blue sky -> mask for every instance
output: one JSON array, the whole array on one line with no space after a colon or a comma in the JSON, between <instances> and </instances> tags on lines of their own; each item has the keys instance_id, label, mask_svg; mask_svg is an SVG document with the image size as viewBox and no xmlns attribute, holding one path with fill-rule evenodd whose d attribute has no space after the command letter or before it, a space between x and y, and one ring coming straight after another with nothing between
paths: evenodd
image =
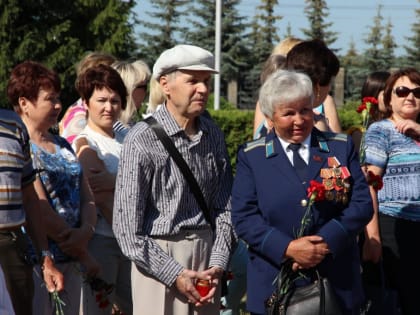
<instances>
[{"instance_id":1,"label":"blue sky","mask_svg":"<svg viewBox=\"0 0 420 315\"><path fill-rule=\"evenodd\" d=\"M369 28L373 25L373 18L376 17L378 5L382 5L381 13L383 17L383 21L382 25L386 25L390 18L393 28L392 34L398 46L395 53L398 55L406 53L402 46L407 45L406 36L412 36L411 28L416 18L414 10L420 8L420 4L418 0L352 0L350 5L348 1L338 0L326 0L329 10L329 15L325 21L333 23L330 30L338 33L338 40L330 47L340 49L339 53L343 54L348 50L351 40L355 41L357 52L362 52L366 47L364 40L369 32ZM274 13L283 17L278 23L278 35L282 38L284 37L288 26L290 24L293 36L303 37L301 28L308 28L308 22L304 12L305 0L289 0L287 1L279 0ZM242 0L240 5L238 6L239 14L249 18L249 22L256 11L256 6L261 2L258 0ZM140 20L147 19L147 14L144 12L152 10L150 4L152 0L139 0L136 9L137 16Z\"/></svg>"}]
</instances>

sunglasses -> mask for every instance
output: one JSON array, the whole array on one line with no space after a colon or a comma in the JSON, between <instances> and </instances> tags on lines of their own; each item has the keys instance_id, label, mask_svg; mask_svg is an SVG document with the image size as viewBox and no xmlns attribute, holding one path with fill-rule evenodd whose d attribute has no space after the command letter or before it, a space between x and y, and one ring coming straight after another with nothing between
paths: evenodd
<instances>
[{"instance_id":1,"label":"sunglasses","mask_svg":"<svg viewBox=\"0 0 420 315\"><path fill-rule=\"evenodd\" d=\"M420 98L420 87L417 87L413 89L410 89L404 86L400 86L396 88L395 87L394 93L399 97L407 97L412 92L415 97L416 98Z\"/></svg>"},{"instance_id":2,"label":"sunglasses","mask_svg":"<svg viewBox=\"0 0 420 315\"><path fill-rule=\"evenodd\" d=\"M142 89L147 90L147 84L140 84L135 87L137 89Z\"/></svg>"}]
</instances>

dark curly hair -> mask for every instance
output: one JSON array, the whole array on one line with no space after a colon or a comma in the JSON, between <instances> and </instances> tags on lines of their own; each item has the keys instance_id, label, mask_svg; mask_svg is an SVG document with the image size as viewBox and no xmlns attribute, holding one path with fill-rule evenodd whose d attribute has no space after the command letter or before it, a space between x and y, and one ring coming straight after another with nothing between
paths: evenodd
<instances>
[{"instance_id":1,"label":"dark curly hair","mask_svg":"<svg viewBox=\"0 0 420 315\"><path fill-rule=\"evenodd\" d=\"M96 66L89 68L79 76L76 82L76 89L82 99L88 102L94 91L96 89L108 88L118 93L121 99L121 105L122 109L126 109L127 95L127 90L125 85L119 73L115 69L107 65L101 64Z\"/></svg>"},{"instance_id":2,"label":"dark curly hair","mask_svg":"<svg viewBox=\"0 0 420 315\"><path fill-rule=\"evenodd\" d=\"M12 69L6 90L8 100L11 106L18 112L20 111L19 104L19 98L24 97L33 102L37 99L40 89L51 90L57 93L60 93L61 87L59 76L55 71L49 69L40 63L32 61L26 61L17 65Z\"/></svg>"},{"instance_id":3,"label":"dark curly hair","mask_svg":"<svg viewBox=\"0 0 420 315\"><path fill-rule=\"evenodd\" d=\"M339 70L340 64L338 59L334 52L327 47L323 41L319 40L311 40L307 41L304 41L296 45L288 52L286 62L286 69L303 72L309 76L314 86L318 84L321 86L326 86L330 84L334 76L336 76Z\"/></svg>"}]
</instances>

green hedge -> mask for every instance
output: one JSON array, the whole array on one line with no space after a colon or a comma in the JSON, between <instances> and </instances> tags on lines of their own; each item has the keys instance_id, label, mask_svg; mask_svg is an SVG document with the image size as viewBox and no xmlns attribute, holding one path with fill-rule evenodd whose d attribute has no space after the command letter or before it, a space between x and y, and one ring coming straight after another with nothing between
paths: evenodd
<instances>
[{"instance_id":1,"label":"green hedge","mask_svg":"<svg viewBox=\"0 0 420 315\"><path fill-rule=\"evenodd\" d=\"M238 146L252 139L253 131L253 127L254 111L248 110L209 110L212 117L216 123L222 130L224 133L228 151L231 163L233 169L235 169L236 163L236 157Z\"/></svg>"},{"instance_id":2,"label":"green hedge","mask_svg":"<svg viewBox=\"0 0 420 315\"><path fill-rule=\"evenodd\" d=\"M231 109L214 111L210 109L209 112L215 121L222 130L224 132L232 167L235 169L236 163L236 157L238 146L243 143L252 140L254 111L252 110L243 110ZM338 108L338 113L343 132L344 132L352 126L360 125L362 123L360 114L355 111L360 104L359 102L348 102L343 107Z\"/></svg>"},{"instance_id":3,"label":"green hedge","mask_svg":"<svg viewBox=\"0 0 420 315\"><path fill-rule=\"evenodd\" d=\"M360 125L362 122L361 116L356 110L360 104L360 102L352 101L353 102L348 102L343 106L337 109L341 125L343 132L344 132L351 127L354 126Z\"/></svg>"},{"instance_id":4,"label":"green hedge","mask_svg":"<svg viewBox=\"0 0 420 315\"><path fill-rule=\"evenodd\" d=\"M252 141L254 112L253 110L240 110L236 109L229 103L222 99L221 100L221 109L216 111L212 109L213 100L211 95L208 102L208 106L210 114L216 123L222 130L224 133L228 151L232 167L235 171L237 150L239 145L251 140ZM348 102L343 106L337 109L343 131L344 132L352 126L359 125L361 124L361 115L355 111L359 105L359 102Z\"/></svg>"}]
</instances>

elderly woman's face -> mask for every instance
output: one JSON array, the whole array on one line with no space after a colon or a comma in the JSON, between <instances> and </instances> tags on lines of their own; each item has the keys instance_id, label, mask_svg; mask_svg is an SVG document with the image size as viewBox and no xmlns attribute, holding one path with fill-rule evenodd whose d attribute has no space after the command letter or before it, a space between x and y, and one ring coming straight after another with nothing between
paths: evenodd
<instances>
[{"instance_id":1,"label":"elderly woman's face","mask_svg":"<svg viewBox=\"0 0 420 315\"><path fill-rule=\"evenodd\" d=\"M313 114L312 101L310 97L306 97L287 104L280 104L276 106L272 118L268 118L270 124L274 129L277 135L284 140L290 143L301 143L308 137L312 130L313 126Z\"/></svg>"}]
</instances>

